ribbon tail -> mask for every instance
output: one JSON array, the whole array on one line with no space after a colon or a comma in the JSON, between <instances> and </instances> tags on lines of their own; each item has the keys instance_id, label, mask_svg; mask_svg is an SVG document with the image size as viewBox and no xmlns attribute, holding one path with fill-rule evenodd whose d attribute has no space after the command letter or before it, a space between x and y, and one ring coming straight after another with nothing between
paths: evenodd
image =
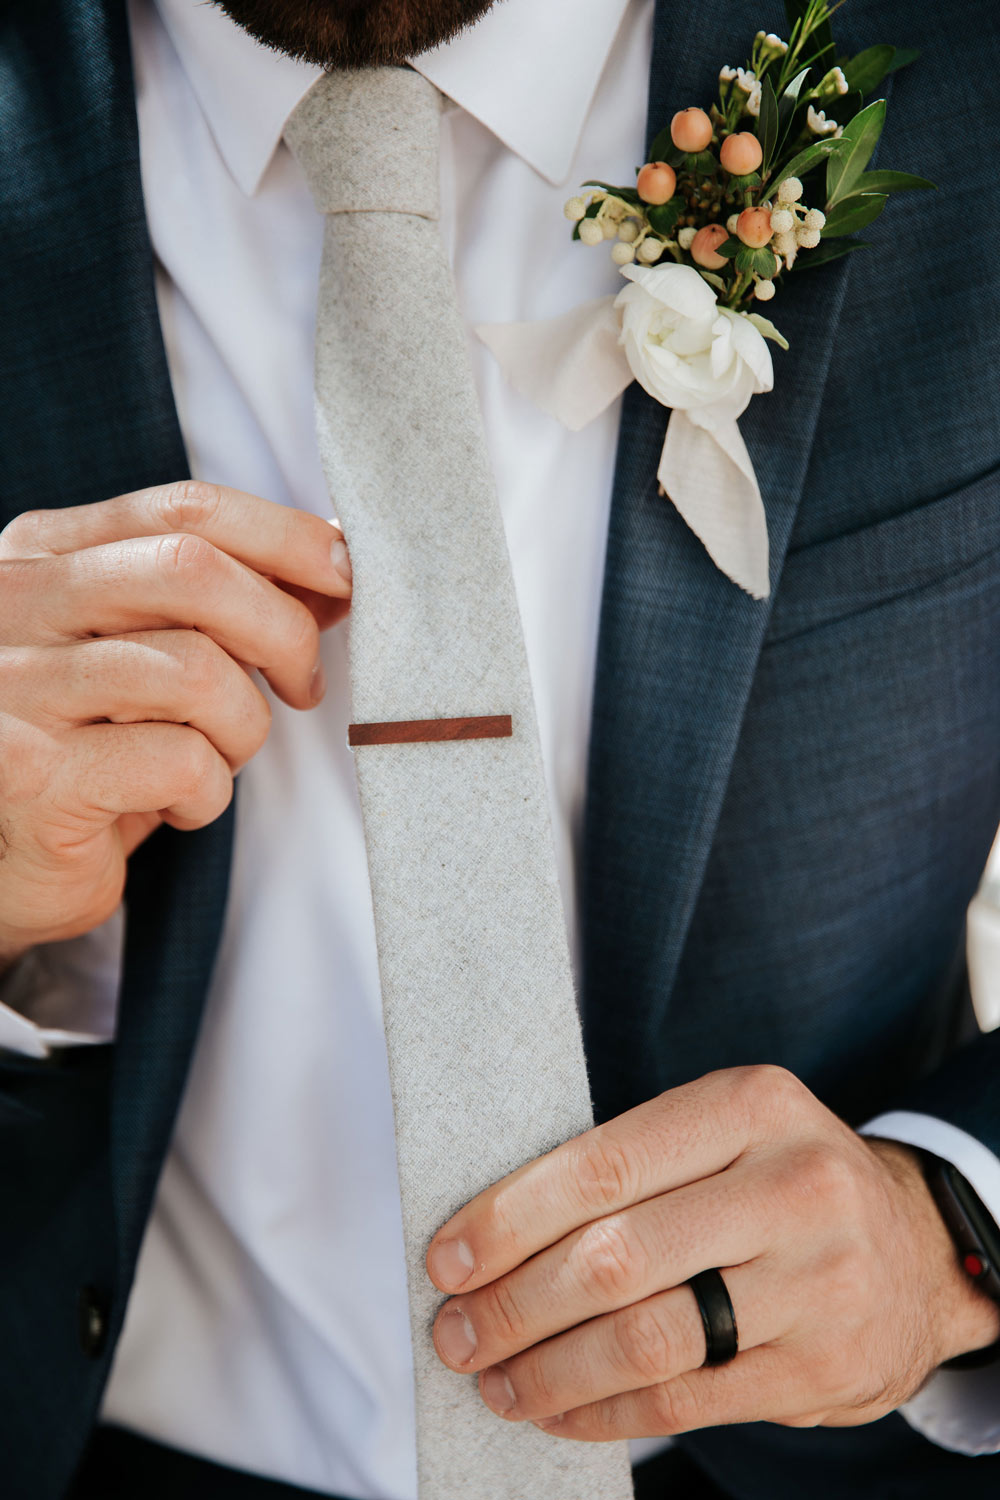
<instances>
[{"instance_id":1,"label":"ribbon tail","mask_svg":"<svg viewBox=\"0 0 1000 1500\"><path fill-rule=\"evenodd\" d=\"M688 526L698 536L718 568L755 599L766 599L770 595L768 538L766 515L753 467L735 418L704 428L685 411L674 409L670 416L658 470L659 483Z\"/></svg>"},{"instance_id":2,"label":"ribbon tail","mask_svg":"<svg viewBox=\"0 0 1000 1500\"><path fill-rule=\"evenodd\" d=\"M586 303L556 318L532 322L477 325L474 331L498 361L505 377L517 391L572 431L580 430L609 407L634 378L619 343L620 325L613 295Z\"/></svg>"}]
</instances>

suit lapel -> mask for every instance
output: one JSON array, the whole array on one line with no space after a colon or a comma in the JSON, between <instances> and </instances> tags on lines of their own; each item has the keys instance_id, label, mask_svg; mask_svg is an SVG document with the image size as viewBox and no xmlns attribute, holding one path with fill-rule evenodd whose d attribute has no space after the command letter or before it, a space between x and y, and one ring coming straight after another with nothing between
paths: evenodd
<instances>
[{"instance_id":1,"label":"suit lapel","mask_svg":"<svg viewBox=\"0 0 1000 1500\"><path fill-rule=\"evenodd\" d=\"M3 488L4 521L28 508L88 503L188 474L160 333L139 171L138 142L125 6L121 1L61 0L53 4L21 7L3 22L4 50L18 83L15 108L0 133L0 177L4 234L0 400L6 422ZM183 1086L222 919L231 844L231 814L196 834L162 829L131 859L126 897L128 931L114 1070L111 1149L123 1292L127 1286Z\"/></svg>"},{"instance_id":2,"label":"suit lapel","mask_svg":"<svg viewBox=\"0 0 1000 1500\"><path fill-rule=\"evenodd\" d=\"M598 1115L604 1119L658 1092L658 1053L677 967L702 880L769 615L770 602L755 602L720 573L669 503L658 495L655 474L668 414L635 384L626 393L619 444L601 615L591 740L583 870L584 1012L588 1056ZM754 399L740 423L762 490L770 534L772 591L777 585L804 481L846 278L846 259L784 288L774 317L792 348L775 352L775 391ZM750 0L707 0L693 25L690 11L671 0L657 0L648 125L652 136L678 108L714 97L720 65L742 63L760 20Z\"/></svg>"}]
</instances>

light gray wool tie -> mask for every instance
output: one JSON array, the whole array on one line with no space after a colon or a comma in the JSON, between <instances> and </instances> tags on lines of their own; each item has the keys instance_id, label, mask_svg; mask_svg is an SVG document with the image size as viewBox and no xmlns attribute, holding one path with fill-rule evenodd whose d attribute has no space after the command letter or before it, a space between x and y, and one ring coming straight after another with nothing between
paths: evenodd
<instances>
[{"instance_id":1,"label":"light gray wool tie","mask_svg":"<svg viewBox=\"0 0 1000 1500\"><path fill-rule=\"evenodd\" d=\"M316 339L316 400L320 453L355 571L350 637L355 755L370 871L396 1129L415 1364L420 1500L621 1500L632 1493L625 1446L576 1444L497 1418L482 1404L474 1378L447 1371L434 1352L430 1330L441 1299L425 1274L425 1254L433 1233L475 1193L593 1123L554 858L531 689L507 551L452 281L437 226L441 96L409 68L326 74L305 96L285 130L326 223ZM500 718L511 715L511 736L385 744L372 726L405 722Z\"/></svg>"}]
</instances>

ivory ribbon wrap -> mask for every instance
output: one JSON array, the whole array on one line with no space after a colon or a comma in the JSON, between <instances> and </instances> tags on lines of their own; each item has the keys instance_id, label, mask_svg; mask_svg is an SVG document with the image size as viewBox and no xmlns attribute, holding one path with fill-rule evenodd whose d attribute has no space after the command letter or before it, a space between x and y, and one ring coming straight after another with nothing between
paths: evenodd
<instances>
[{"instance_id":1,"label":"ivory ribbon wrap","mask_svg":"<svg viewBox=\"0 0 1000 1500\"><path fill-rule=\"evenodd\" d=\"M481 325L474 331L496 358L510 384L540 408L575 432L594 420L634 379L671 411L657 474L662 489L723 573L758 600L770 595L766 515L753 467L736 421L754 394L772 389L773 371L765 336L784 343L768 320L718 306L715 293L691 266L624 267L622 271L632 284L617 295L590 301L556 318L537 322Z\"/></svg>"}]
</instances>

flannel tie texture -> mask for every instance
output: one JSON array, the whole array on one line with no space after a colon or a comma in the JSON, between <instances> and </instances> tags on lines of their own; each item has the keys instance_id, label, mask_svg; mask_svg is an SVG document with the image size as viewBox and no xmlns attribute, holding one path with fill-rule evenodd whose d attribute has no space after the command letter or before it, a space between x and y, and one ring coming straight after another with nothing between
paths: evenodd
<instances>
[{"instance_id":1,"label":"flannel tie texture","mask_svg":"<svg viewBox=\"0 0 1000 1500\"><path fill-rule=\"evenodd\" d=\"M350 634L353 745L369 863L395 1120L415 1366L420 1500L627 1500L631 1485L625 1445L578 1445L493 1416L479 1399L475 1379L447 1371L434 1353L430 1329L442 1299L425 1274L425 1253L433 1233L476 1192L593 1123L560 898L531 688L507 550L452 280L437 226L441 95L410 68L382 68L323 75L286 125L286 136L326 222L318 304L315 381L320 453L355 572Z\"/></svg>"}]
</instances>

